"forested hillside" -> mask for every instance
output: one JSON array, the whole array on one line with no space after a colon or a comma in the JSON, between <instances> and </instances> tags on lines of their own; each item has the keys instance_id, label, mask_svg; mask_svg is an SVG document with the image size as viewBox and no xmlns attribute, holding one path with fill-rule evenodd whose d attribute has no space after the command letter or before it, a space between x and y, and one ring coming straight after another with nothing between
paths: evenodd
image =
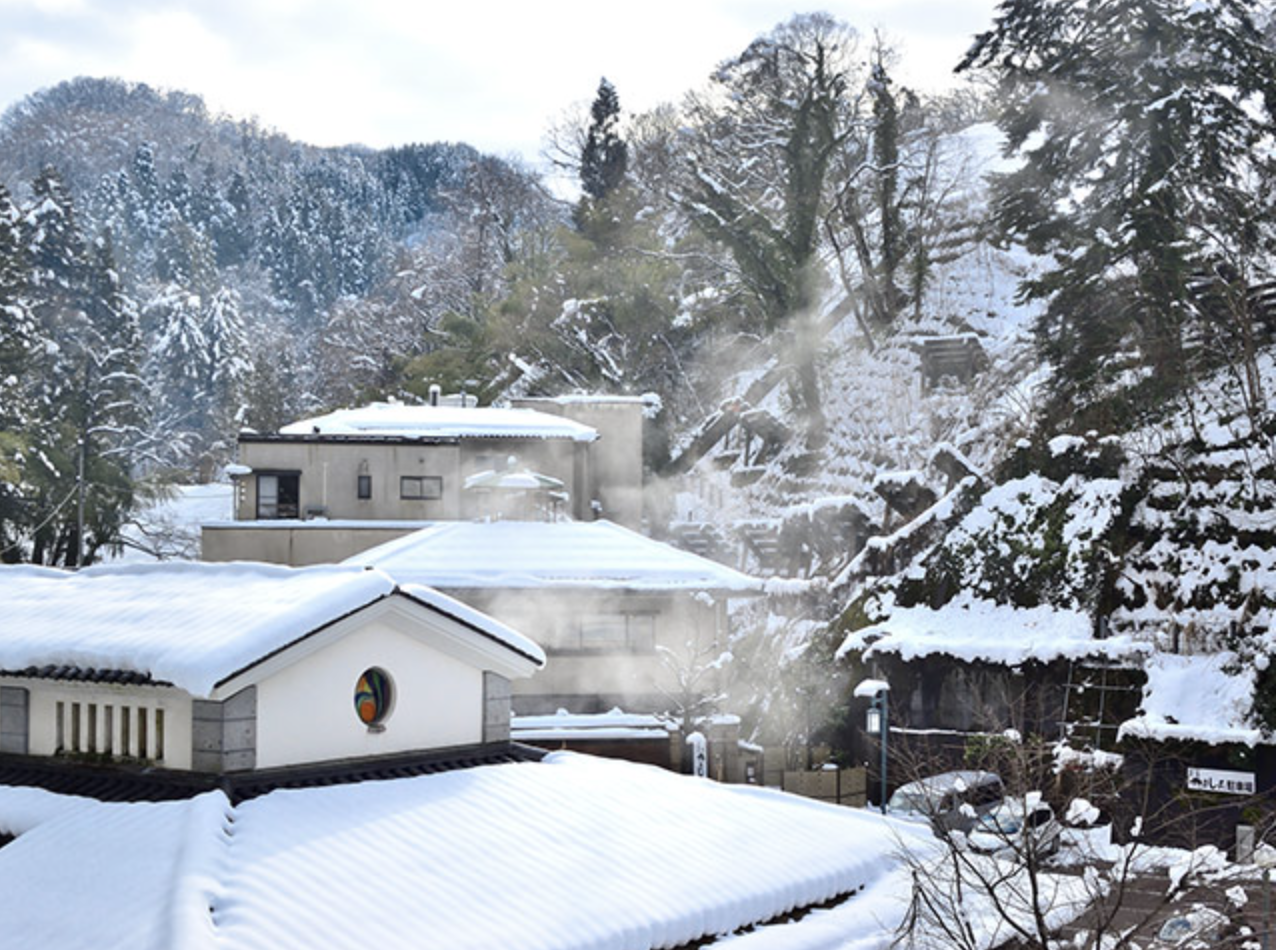
<instances>
[{"instance_id":1,"label":"forested hillside","mask_svg":"<svg viewBox=\"0 0 1276 950\"><path fill-rule=\"evenodd\" d=\"M111 542L145 478L211 476L231 455L235 432L244 425L268 430L310 409L329 407L385 385L402 362L429 347L428 331L446 311L466 309L472 296L498 280L514 225L555 220L558 210L530 175L460 144L411 145L384 151L313 148L244 122L209 114L197 96L105 80L79 79L32 95L0 119L0 303L6 308L0 352L8 385L0 415L10 487L0 495L0 545L7 555L60 563L75 561L73 492L82 444L91 492L85 554ZM498 186L506 203L498 212L486 211Z\"/></svg>"}]
</instances>

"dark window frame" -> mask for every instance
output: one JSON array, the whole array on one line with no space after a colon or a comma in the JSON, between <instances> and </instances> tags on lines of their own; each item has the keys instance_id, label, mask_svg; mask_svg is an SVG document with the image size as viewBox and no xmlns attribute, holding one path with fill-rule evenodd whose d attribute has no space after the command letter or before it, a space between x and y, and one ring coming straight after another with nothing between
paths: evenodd
<instances>
[{"instance_id":1,"label":"dark window frame","mask_svg":"<svg viewBox=\"0 0 1276 950\"><path fill-rule=\"evenodd\" d=\"M607 613L587 614L581 616L575 625L575 646L558 652L585 655L611 654L648 655L656 652L656 645L659 611L651 610L632 610L611 614ZM601 637L598 631L604 627L617 625L621 627L620 636Z\"/></svg>"},{"instance_id":2,"label":"dark window frame","mask_svg":"<svg viewBox=\"0 0 1276 950\"><path fill-rule=\"evenodd\" d=\"M357 498L360 500L370 500L372 497L372 477L368 474L357 474L356 488Z\"/></svg>"},{"instance_id":3,"label":"dark window frame","mask_svg":"<svg viewBox=\"0 0 1276 950\"><path fill-rule=\"evenodd\" d=\"M300 489L301 471L293 470L261 470L256 472L256 483L255 515L257 520L294 520L301 518ZM273 513L263 512L263 501L262 482L263 478L274 478L275 482ZM285 483L290 484L292 489L288 494L284 492Z\"/></svg>"},{"instance_id":4,"label":"dark window frame","mask_svg":"<svg viewBox=\"0 0 1276 950\"><path fill-rule=\"evenodd\" d=\"M400 499L414 501L429 501L443 499L443 476L423 475L402 475L400 479ZM410 492L409 490L412 485L420 486L417 490ZM427 485L433 487L427 490Z\"/></svg>"}]
</instances>

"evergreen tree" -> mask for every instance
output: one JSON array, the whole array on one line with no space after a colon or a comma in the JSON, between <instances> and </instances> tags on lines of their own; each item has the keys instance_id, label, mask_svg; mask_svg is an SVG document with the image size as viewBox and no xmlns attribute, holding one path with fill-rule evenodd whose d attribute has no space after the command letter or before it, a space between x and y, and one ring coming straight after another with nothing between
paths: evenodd
<instances>
[{"instance_id":1,"label":"evergreen tree","mask_svg":"<svg viewBox=\"0 0 1276 950\"><path fill-rule=\"evenodd\" d=\"M205 362L206 386L215 405L231 410L236 409L243 380L251 367L248 338L242 314L239 294L232 288L224 287L218 289L208 301L203 311L203 334L207 347Z\"/></svg>"},{"instance_id":2,"label":"evergreen tree","mask_svg":"<svg viewBox=\"0 0 1276 950\"><path fill-rule=\"evenodd\" d=\"M57 170L48 165L32 183L33 201L23 220L27 256L32 269L33 282L48 293L58 290L68 294L80 279L85 251L84 241L77 221L72 198Z\"/></svg>"},{"instance_id":3,"label":"evergreen tree","mask_svg":"<svg viewBox=\"0 0 1276 950\"><path fill-rule=\"evenodd\" d=\"M141 336L136 306L123 292L116 267L113 243L109 231L91 244L85 266L82 296L86 332L75 351L77 391L69 393L73 401L70 417L82 453L85 476L86 523L83 544L84 563L92 563L100 547L117 545L120 529L133 506L133 470L143 429L143 388L140 374Z\"/></svg>"},{"instance_id":4,"label":"evergreen tree","mask_svg":"<svg viewBox=\"0 0 1276 950\"><path fill-rule=\"evenodd\" d=\"M621 185L625 177L628 163L628 146L619 133L620 107L617 93L613 85L604 77L600 81L597 93L590 111L590 120L580 158L580 178L585 195L597 203Z\"/></svg>"},{"instance_id":5,"label":"evergreen tree","mask_svg":"<svg viewBox=\"0 0 1276 950\"><path fill-rule=\"evenodd\" d=\"M25 414L20 410L21 386L34 333L27 287L27 268L19 225L19 211L6 188L0 183L0 432L13 431Z\"/></svg>"},{"instance_id":6,"label":"evergreen tree","mask_svg":"<svg viewBox=\"0 0 1276 950\"><path fill-rule=\"evenodd\" d=\"M851 57L856 34L825 15L799 16L754 42L739 56L723 64L712 78L719 95L697 97L691 104L696 127L690 146L690 175L680 199L696 224L730 250L744 282L759 303L764 327L770 329L810 304L813 287L810 267L817 251L821 216L828 198L828 172L836 154L852 130L852 105L848 98L856 67Z\"/></svg>"},{"instance_id":7,"label":"evergreen tree","mask_svg":"<svg viewBox=\"0 0 1276 950\"><path fill-rule=\"evenodd\" d=\"M1066 417L1081 410L1120 407L1110 397L1161 399L1189 383L1194 365L1190 349L1202 315L1192 288L1195 279L1232 254L1251 255L1271 239L1272 204L1259 196L1272 180L1273 118L1276 113L1276 60L1253 23L1253 0L1114 0L1100 4L1069 0L1003 0L993 28L978 39L959 68L987 68L998 78L1003 105L999 123L1024 164L995 181L995 219L1003 234L1052 259L1045 271L1022 285L1022 295L1048 304L1037 329L1042 350L1055 368L1053 418ZM1144 397L1117 388L1129 378L1143 379Z\"/></svg>"},{"instance_id":8,"label":"evergreen tree","mask_svg":"<svg viewBox=\"0 0 1276 950\"><path fill-rule=\"evenodd\" d=\"M117 543L119 530L132 504L131 446L140 431L137 363L140 340L135 309L122 291L109 235L86 247L71 199L56 171L47 168L33 183L33 200L21 223L25 249L32 264L31 296L37 342L29 348L24 395L31 408L21 427L21 439L26 448L20 488L21 504L14 509L15 524L3 532L11 555L17 553L36 562L71 565L90 562L100 547ZM85 534L79 537L78 498L84 498Z\"/></svg>"},{"instance_id":9,"label":"evergreen tree","mask_svg":"<svg viewBox=\"0 0 1276 950\"><path fill-rule=\"evenodd\" d=\"M900 133L899 111L885 63L885 51L879 43L875 50L868 89L872 100L873 127L872 136L872 159L876 184L875 192L880 233L878 266L873 277L878 304L873 310L886 322L893 319L899 308L902 295L896 283L896 275L905 254L904 237L899 202Z\"/></svg>"},{"instance_id":10,"label":"evergreen tree","mask_svg":"<svg viewBox=\"0 0 1276 950\"><path fill-rule=\"evenodd\" d=\"M170 209L182 220L191 221L192 203L193 198L189 176L183 166L177 166L170 176L164 191L164 199L163 203L166 209Z\"/></svg>"},{"instance_id":11,"label":"evergreen tree","mask_svg":"<svg viewBox=\"0 0 1276 950\"><path fill-rule=\"evenodd\" d=\"M29 307L26 263L22 248L18 209L6 188L0 183L0 562L16 560L19 552L17 545L23 519L22 466L26 445L23 431L30 415L24 386L35 330Z\"/></svg>"}]
</instances>

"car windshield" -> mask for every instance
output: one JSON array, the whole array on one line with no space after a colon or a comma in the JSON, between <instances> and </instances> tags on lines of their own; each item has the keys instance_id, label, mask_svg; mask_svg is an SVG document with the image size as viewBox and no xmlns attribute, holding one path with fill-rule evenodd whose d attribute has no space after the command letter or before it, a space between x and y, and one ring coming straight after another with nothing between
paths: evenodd
<instances>
[{"instance_id":1,"label":"car windshield","mask_svg":"<svg viewBox=\"0 0 1276 950\"><path fill-rule=\"evenodd\" d=\"M1190 913L1170 918L1164 924L1158 934L1160 940L1177 943L1185 940L1190 937L1198 937L1204 935L1222 923L1226 922L1226 916L1208 908L1201 908Z\"/></svg>"},{"instance_id":2,"label":"car windshield","mask_svg":"<svg viewBox=\"0 0 1276 950\"><path fill-rule=\"evenodd\" d=\"M909 813L932 814L935 809L928 796L922 790L902 788L895 792L889 800L888 807L890 811Z\"/></svg>"},{"instance_id":3,"label":"car windshield","mask_svg":"<svg viewBox=\"0 0 1276 950\"><path fill-rule=\"evenodd\" d=\"M1168 919L1159 932L1158 938L1162 940L1174 941L1189 936L1194 930L1193 922L1189 917L1181 916Z\"/></svg>"},{"instance_id":4,"label":"car windshield","mask_svg":"<svg viewBox=\"0 0 1276 950\"><path fill-rule=\"evenodd\" d=\"M1023 824L1022 814L1017 810L1006 808L998 808L981 818L980 825L983 830L1004 835L1011 835L1019 832Z\"/></svg>"}]
</instances>

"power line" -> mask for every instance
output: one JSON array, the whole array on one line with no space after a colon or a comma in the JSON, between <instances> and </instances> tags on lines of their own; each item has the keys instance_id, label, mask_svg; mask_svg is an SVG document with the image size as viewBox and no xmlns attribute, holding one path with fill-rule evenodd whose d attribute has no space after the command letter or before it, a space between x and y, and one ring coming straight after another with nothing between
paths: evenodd
<instances>
[{"instance_id":1,"label":"power line","mask_svg":"<svg viewBox=\"0 0 1276 950\"><path fill-rule=\"evenodd\" d=\"M31 530L32 535L38 532L49 524L76 494L79 488L78 482L45 519ZM0 557L13 551L18 550L23 542L19 540L7 547L0 550Z\"/></svg>"}]
</instances>

